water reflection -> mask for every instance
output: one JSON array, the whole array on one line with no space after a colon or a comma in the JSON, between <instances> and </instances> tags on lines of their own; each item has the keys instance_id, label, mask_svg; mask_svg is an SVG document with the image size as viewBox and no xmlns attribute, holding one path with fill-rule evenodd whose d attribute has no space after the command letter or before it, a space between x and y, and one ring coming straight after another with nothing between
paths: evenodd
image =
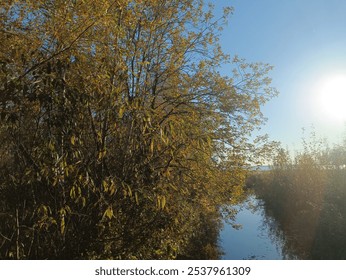
<instances>
[{"instance_id":1,"label":"water reflection","mask_svg":"<svg viewBox=\"0 0 346 280\"><path fill-rule=\"evenodd\" d=\"M257 199L254 195L250 195L247 201L238 206L237 207L238 213L236 216L236 222L241 225L241 229L236 229L226 222L224 222L224 226L220 233L220 246L224 253L221 259L230 260L255 259L258 260L280 260L285 258L282 252L283 243L274 221L265 215L261 200Z\"/></svg>"}]
</instances>

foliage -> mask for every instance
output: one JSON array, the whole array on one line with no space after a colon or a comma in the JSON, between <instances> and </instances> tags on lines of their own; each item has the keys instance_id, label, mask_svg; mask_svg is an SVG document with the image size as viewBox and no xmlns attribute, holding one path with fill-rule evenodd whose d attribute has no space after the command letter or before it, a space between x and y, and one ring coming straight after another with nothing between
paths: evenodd
<instances>
[{"instance_id":1,"label":"foliage","mask_svg":"<svg viewBox=\"0 0 346 280\"><path fill-rule=\"evenodd\" d=\"M345 247L346 241L344 233L346 229L346 210L345 206L346 194L346 169L340 164L346 160L343 156L346 151L346 146L340 145L330 148L317 138L313 133L308 142L304 137L303 150L292 159L288 152L280 148L274 156L274 164L270 171L256 173L249 177L248 187L254 189L259 197L264 200L266 213L278 222L278 235L283 236L285 241L284 252L287 258L310 259L345 259L346 255Z\"/></svg>"},{"instance_id":2,"label":"foliage","mask_svg":"<svg viewBox=\"0 0 346 280\"><path fill-rule=\"evenodd\" d=\"M260 107L275 94L266 73L272 69L267 64L249 63L236 57L233 62L237 69L232 77L222 77L217 68L230 61L218 45L219 32L231 9L225 9L225 13L219 20L213 17L212 11L205 8L203 1L172 0L109 0L91 1L37 0L33 1L1 0L0 41L0 108L1 112L0 133L1 144L0 153L0 257L4 259L167 259L188 255L196 229L201 229L208 219L214 220L219 206L230 199L237 201L245 176L243 167L256 152L262 152L261 143L252 144L248 134L264 122Z\"/></svg>"}]
</instances>

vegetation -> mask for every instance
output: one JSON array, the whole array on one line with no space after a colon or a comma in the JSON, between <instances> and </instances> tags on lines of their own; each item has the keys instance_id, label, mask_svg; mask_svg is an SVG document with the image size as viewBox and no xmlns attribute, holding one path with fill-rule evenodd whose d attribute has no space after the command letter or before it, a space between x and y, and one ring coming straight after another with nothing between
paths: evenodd
<instances>
[{"instance_id":1,"label":"vegetation","mask_svg":"<svg viewBox=\"0 0 346 280\"><path fill-rule=\"evenodd\" d=\"M221 50L218 44L219 33L232 9L226 8L221 19L214 19L212 7L206 8L202 0L98 0L25 0L0 0L0 150L0 259L142 259L217 258L216 235L211 229L206 236L207 226L217 226L219 222L219 206L229 202L234 203L241 196L245 175L244 166L265 152L268 147L267 139L263 137L251 142L248 136L265 121L259 108L277 92L271 86L267 74L271 67L260 63L248 63L236 57L232 60L235 70L231 76L222 76L218 71L219 66L231 61Z\"/></svg>"},{"instance_id":2,"label":"vegetation","mask_svg":"<svg viewBox=\"0 0 346 280\"><path fill-rule=\"evenodd\" d=\"M304 149L293 158L284 149L279 148L273 158L273 165L270 171L256 173L249 177L248 184L264 202L267 215L277 221L277 234L284 238L284 252L287 258L310 259L346 259L346 240L345 236L346 226L346 171L345 167L346 159L346 144L340 145L330 148L321 141L317 140L316 136L312 134L311 141L304 141Z\"/></svg>"}]
</instances>

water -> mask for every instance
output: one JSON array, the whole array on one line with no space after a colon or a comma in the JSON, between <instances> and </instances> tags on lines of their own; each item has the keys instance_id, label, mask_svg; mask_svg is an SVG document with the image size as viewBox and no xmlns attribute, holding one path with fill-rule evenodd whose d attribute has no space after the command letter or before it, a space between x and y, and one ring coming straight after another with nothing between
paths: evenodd
<instances>
[{"instance_id":1,"label":"water","mask_svg":"<svg viewBox=\"0 0 346 280\"><path fill-rule=\"evenodd\" d=\"M242 225L242 229L235 229L228 223L224 222L224 226L220 233L220 244L219 244L224 252L222 259L227 260L241 260L245 259L268 260L279 260L284 258L281 251L282 243L275 235L270 233L270 226L268 225L271 221L266 218L260 201L254 196L250 196L247 202L245 202L241 205L237 206L239 211L236 217L236 223ZM250 202L252 206L248 206Z\"/></svg>"}]
</instances>

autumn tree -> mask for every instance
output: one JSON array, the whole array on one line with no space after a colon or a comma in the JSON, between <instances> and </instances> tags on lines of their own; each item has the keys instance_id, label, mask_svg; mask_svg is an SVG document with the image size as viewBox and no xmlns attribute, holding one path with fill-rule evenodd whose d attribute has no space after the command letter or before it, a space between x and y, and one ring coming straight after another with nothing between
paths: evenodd
<instances>
[{"instance_id":1,"label":"autumn tree","mask_svg":"<svg viewBox=\"0 0 346 280\"><path fill-rule=\"evenodd\" d=\"M231 61L222 51L218 43L221 28L232 10L227 7L220 19L213 17L212 8L206 9L202 0L145 1L137 0L62 1L14 1L1 1L0 40L1 85L0 162L0 254L1 258L34 259L51 258L83 259L92 258L133 259L163 259L191 256L191 243L205 227L208 220L218 224L218 208L230 201L234 202L241 195L245 174L243 166L266 148L266 140L251 142L250 133L261 125L264 119L260 109L276 92L271 86L267 74L271 66L259 63L249 63L236 57ZM219 68L226 63L233 63L235 70L229 77L220 75ZM210 244L202 244L204 252L210 252Z\"/></svg>"}]
</instances>

